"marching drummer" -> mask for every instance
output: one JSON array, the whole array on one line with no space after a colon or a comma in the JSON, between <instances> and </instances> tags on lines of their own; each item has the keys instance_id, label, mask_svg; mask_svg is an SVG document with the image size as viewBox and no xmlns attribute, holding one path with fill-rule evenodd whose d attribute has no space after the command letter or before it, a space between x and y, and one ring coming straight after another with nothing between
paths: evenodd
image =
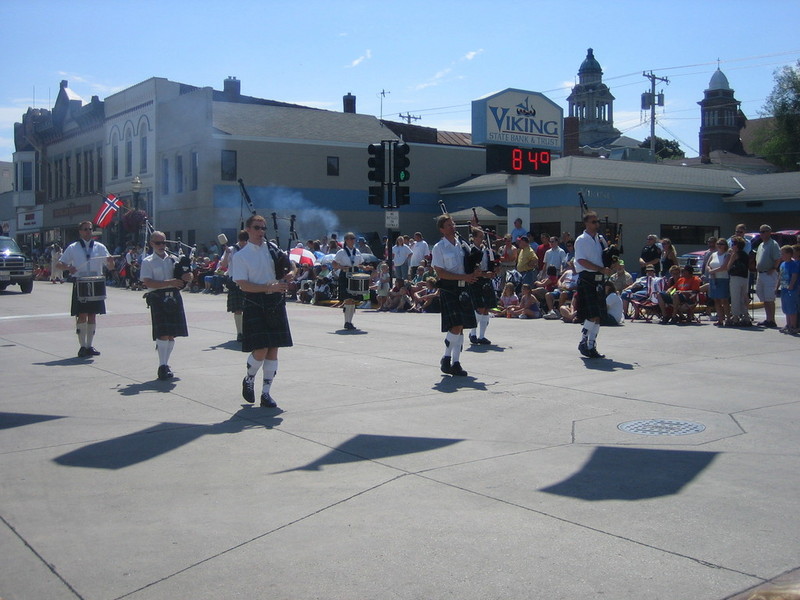
<instances>
[{"instance_id":1,"label":"marching drummer","mask_svg":"<svg viewBox=\"0 0 800 600\"><path fill-rule=\"evenodd\" d=\"M93 346L93 340L96 328L96 314L106 314L105 303L105 279L103 275L103 265L104 259L108 269L113 270L115 266L114 261L107 249L103 244L93 239L93 225L91 221L83 221L78 225L79 239L67 247L56 266L60 270L67 270L74 277L71 305L71 315L77 317L77 326L76 331L80 345L77 357L82 358L101 355ZM102 291L102 299L79 301L78 290L80 278L97 278L86 282L95 283Z\"/></svg>"},{"instance_id":2,"label":"marching drummer","mask_svg":"<svg viewBox=\"0 0 800 600\"><path fill-rule=\"evenodd\" d=\"M352 322L357 304L363 303L363 295L354 295L350 293L349 280L361 270L368 270L367 266L362 268L364 257L356 246L356 235L349 231L344 238L344 245L336 254L333 260L333 267L339 270L338 299L343 302L344 320L344 330L357 330ZM364 292L368 293L369 278L364 275L364 280L366 284Z\"/></svg>"},{"instance_id":3,"label":"marching drummer","mask_svg":"<svg viewBox=\"0 0 800 600\"><path fill-rule=\"evenodd\" d=\"M174 376L169 366L168 361L174 347L175 337L187 337L188 331L180 290L192 279L192 272L187 272L179 278L175 277L175 259L166 252L166 237L163 232L155 231L150 235L150 242L153 252L142 261L140 274L142 283L150 290L146 296L151 315L153 339L156 343L159 363L157 374L158 380L167 380Z\"/></svg>"}]
</instances>

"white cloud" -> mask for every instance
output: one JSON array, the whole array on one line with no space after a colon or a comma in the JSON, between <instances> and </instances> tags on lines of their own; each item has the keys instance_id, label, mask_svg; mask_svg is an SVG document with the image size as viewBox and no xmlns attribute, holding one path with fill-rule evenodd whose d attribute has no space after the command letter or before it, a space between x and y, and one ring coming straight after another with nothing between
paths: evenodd
<instances>
[{"instance_id":1,"label":"white cloud","mask_svg":"<svg viewBox=\"0 0 800 600\"><path fill-rule=\"evenodd\" d=\"M352 61L348 68L354 68L360 64L364 61L372 58L372 53L370 49L367 49L365 54Z\"/></svg>"},{"instance_id":2,"label":"white cloud","mask_svg":"<svg viewBox=\"0 0 800 600\"><path fill-rule=\"evenodd\" d=\"M484 52L484 49L477 49L479 50L470 51L465 54L462 58L465 60L473 60L475 57Z\"/></svg>"}]
</instances>

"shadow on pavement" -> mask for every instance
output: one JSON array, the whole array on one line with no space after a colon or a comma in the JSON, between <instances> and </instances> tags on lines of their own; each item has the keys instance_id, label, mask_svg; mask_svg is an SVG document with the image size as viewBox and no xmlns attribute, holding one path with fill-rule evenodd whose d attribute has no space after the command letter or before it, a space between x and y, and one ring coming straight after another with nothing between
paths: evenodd
<instances>
[{"instance_id":1,"label":"shadow on pavement","mask_svg":"<svg viewBox=\"0 0 800 600\"><path fill-rule=\"evenodd\" d=\"M0 412L0 430L7 429L53 420L66 418L62 416L19 413Z\"/></svg>"},{"instance_id":2,"label":"shadow on pavement","mask_svg":"<svg viewBox=\"0 0 800 600\"><path fill-rule=\"evenodd\" d=\"M323 466L379 459L434 450L463 441L462 439L433 438L394 436L359 434L349 439L318 459L304 466L278 472L283 473L302 470L309 471L319 471Z\"/></svg>"},{"instance_id":3,"label":"shadow on pavement","mask_svg":"<svg viewBox=\"0 0 800 600\"><path fill-rule=\"evenodd\" d=\"M160 456L206 435L234 434L249 429L261 428L270 429L280 424L282 419L275 416L262 417L258 422L251 418L244 418L252 411L259 411L263 409L246 408L236 412L230 419L218 424L208 425L200 425L164 422L130 434L90 444L67 453L53 459L57 464L64 466L107 469L115 470L131 466Z\"/></svg>"},{"instance_id":4,"label":"shadow on pavement","mask_svg":"<svg viewBox=\"0 0 800 600\"><path fill-rule=\"evenodd\" d=\"M540 490L547 493L590 501L611 500L641 500L676 494L699 475L717 456L717 452L703 452L630 448L598 447L579 471L564 481Z\"/></svg>"}]
</instances>

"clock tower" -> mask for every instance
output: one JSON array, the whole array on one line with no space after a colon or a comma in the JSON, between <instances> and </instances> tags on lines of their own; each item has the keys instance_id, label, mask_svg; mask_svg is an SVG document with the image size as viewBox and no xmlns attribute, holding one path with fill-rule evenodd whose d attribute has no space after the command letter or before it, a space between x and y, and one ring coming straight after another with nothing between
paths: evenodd
<instances>
[{"instance_id":1,"label":"clock tower","mask_svg":"<svg viewBox=\"0 0 800 600\"><path fill-rule=\"evenodd\" d=\"M614 98L609 89L602 81L602 68L594 56L593 49L589 47L586 57L578 71L579 83L575 86L567 99L569 108L569 117L577 117L579 125L579 146L591 146L619 138L620 133L613 125L613 104Z\"/></svg>"},{"instance_id":2,"label":"clock tower","mask_svg":"<svg viewBox=\"0 0 800 600\"><path fill-rule=\"evenodd\" d=\"M721 150L740 155L746 155L740 137L740 131L745 125L747 120L740 107L741 103L734 98L734 90L731 89L727 78L722 71L718 68L711 78L708 88L704 92L704 99L698 103L701 108L701 123L699 135L700 151L701 158L707 158L712 151Z\"/></svg>"}]
</instances>

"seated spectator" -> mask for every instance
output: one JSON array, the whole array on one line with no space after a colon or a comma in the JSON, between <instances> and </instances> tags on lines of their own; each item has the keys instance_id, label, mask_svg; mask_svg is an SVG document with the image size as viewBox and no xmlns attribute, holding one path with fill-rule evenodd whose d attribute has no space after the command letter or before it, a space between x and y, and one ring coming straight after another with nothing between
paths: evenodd
<instances>
[{"instance_id":1,"label":"seated spectator","mask_svg":"<svg viewBox=\"0 0 800 600\"><path fill-rule=\"evenodd\" d=\"M534 295L529 284L522 284L522 291L519 302L516 306L511 306L508 311L509 318L530 319L542 318L539 302Z\"/></svg>"},{"instance_id":2,"label":"seated spectator","mask_svg":"<svg viewBox=\"0 0 800 600\"><path fill-rule=\"evenodd\" d=\"M435 277L430 277L425 280L425 284L423 288L413 294L414 304L412 310L418 312L427 312L436 313L440 312L439 290L436 285L437 281Z\"/></svg>"},{"instance_id":3,"label":"seated spectator","mask_svg":"<svg viewBox=\"0 0 800 600\"><path fill-rule=\"evenodd\" d=\"M499 305L495 308L491 309L492 313L509 317L509 309L515 306L519 303L519 299L515 291L515 286L513 282L509 282L505 284L502 294L499 299Z\"/></svg>"},{"instance_id":4,"label":"seated spectator","mask_svg":"<svg viewBox=\"0 0 800 600\"><path fill-rule=\"evenodd\" d=\"M679 278L681 270L678 265L672 265L669 269L669 275L663 278L663 282L662 290L655 295L655 299L659 307L661 315L661 324L667 323L671 320L673 309L673 302L672 295L676 293L675 287Z\"/></svg>"},{"instance_id":5,"label":"seated spectator","mask_svg":"<svg viewBox=\"0 0 800 600\"><path fill-rule=\"evenodd\" d=\"M414 271L413 275L409 282L409 290L412 296L417 292L424 290L426 286L426 275L425 266L420 265L413 269Z\"/></svg>"},{"instance_id":6,"label":"seated spectator","mask_svg":"<svg viewBox=\"0 0 800 600\"><path fill-rule=\"evenodd\" d=\"M538 302L543 302L547 293L550 293L557 289L559 278L559 272L556 266L548 266L547 269L542 271L542 274L538 280L533 283L532 292Z\"/></svg>"},{"instance_id":7,"label":"seated spectator","mask_svg":"<svg viewBox=\"0 0 800 600\"><path fill-rule=\"evenodd\" d=\"M377 270L376 268L371 275L370 290L374 292L378 303L378 309L380 312L384 308L388 295L390 287L390 276L388 264L384 262L382 262Z\"/></svg>"},{"instance_id":8,"label":"seated spectator","mask_svg":"<svg viewBox=\"0 0 800 600\"><path fill-rule=\"evenodd\" d=\"M625 319L624 314L622 300L617 292L613 283L610 280L605 282L606 306L607 312L606 317L601 324L607 326L613 326L622 325Z\"/></svg>"},{"instance_id":9,"label":"seated spectator","mask_svg":"<svg viewBox=\"0 0 800 600\"><path fill-rule=\"evenodd\" d=\"M574 269L574 262L570 260L558 280L557 288L546 294L545 299L547 310L544 316L545 319L552 320L562 318L560 307L564 305L568 305L572 299L577 287L578 280L578 276Z\"/></svg>"},{"instance_id":10,"label":"seated spectator","mask_svg":"<svg viewBox=\"0 0 800 600\"><path fill-rule=\"evenodd\" d=\"M621 296L623 303L624 314L629 315L629 304L631 300L642 302L646 300L651 296L655 282L661 278L655 277L655 267L651 264L645 267L645 275L638 278L621 292Z\"/></svg>"},{"instance_id":11,"label":"seated spectator","mask_svg":"<svg viewBox=\"0 0 800 600\"><path fill-rule=\"evenodd\" d=\"M313 292L313 298L311 302L313 305L332 300L332 296L331 287L329 278L324 276L319 276L316 281Z\"/></svg>"},{"instance_id":12,"label":"seated spectator","mask_svg":"<svg viewBox=\"0 0 800 600\"><path fill-rule=\"evenodd\" d=\"M383 311L398 312L404 312L412 307L411 297L410 296L404 280L396 277L394 285L389 291L383 307Z\"/></svg>"},{"instance_id":13,"label":"seated spectator","mask_svg":"<svg viewBox=\"0 0 800 600\"><path fill-rule=\"evenodd\" d=\"M633 284L633 277L625 269L624 264L624 260L619 259L617 260L612 260L612 264L611 268L613 272L609 279L614 285L616 291L621 294L623 290Z\"/></svg>"},{"instance_id":14,"label":"seated spectator","mask_svg":"<svg viewBox=\"0 0 800 600\"><path fill-rule=\"evenodd\" d=\"M559 308L559 312L562 318L565 323L577 323L577 295L573 295L572 300L568 303L562 303Z\"/></svg>"}]
</instances>

